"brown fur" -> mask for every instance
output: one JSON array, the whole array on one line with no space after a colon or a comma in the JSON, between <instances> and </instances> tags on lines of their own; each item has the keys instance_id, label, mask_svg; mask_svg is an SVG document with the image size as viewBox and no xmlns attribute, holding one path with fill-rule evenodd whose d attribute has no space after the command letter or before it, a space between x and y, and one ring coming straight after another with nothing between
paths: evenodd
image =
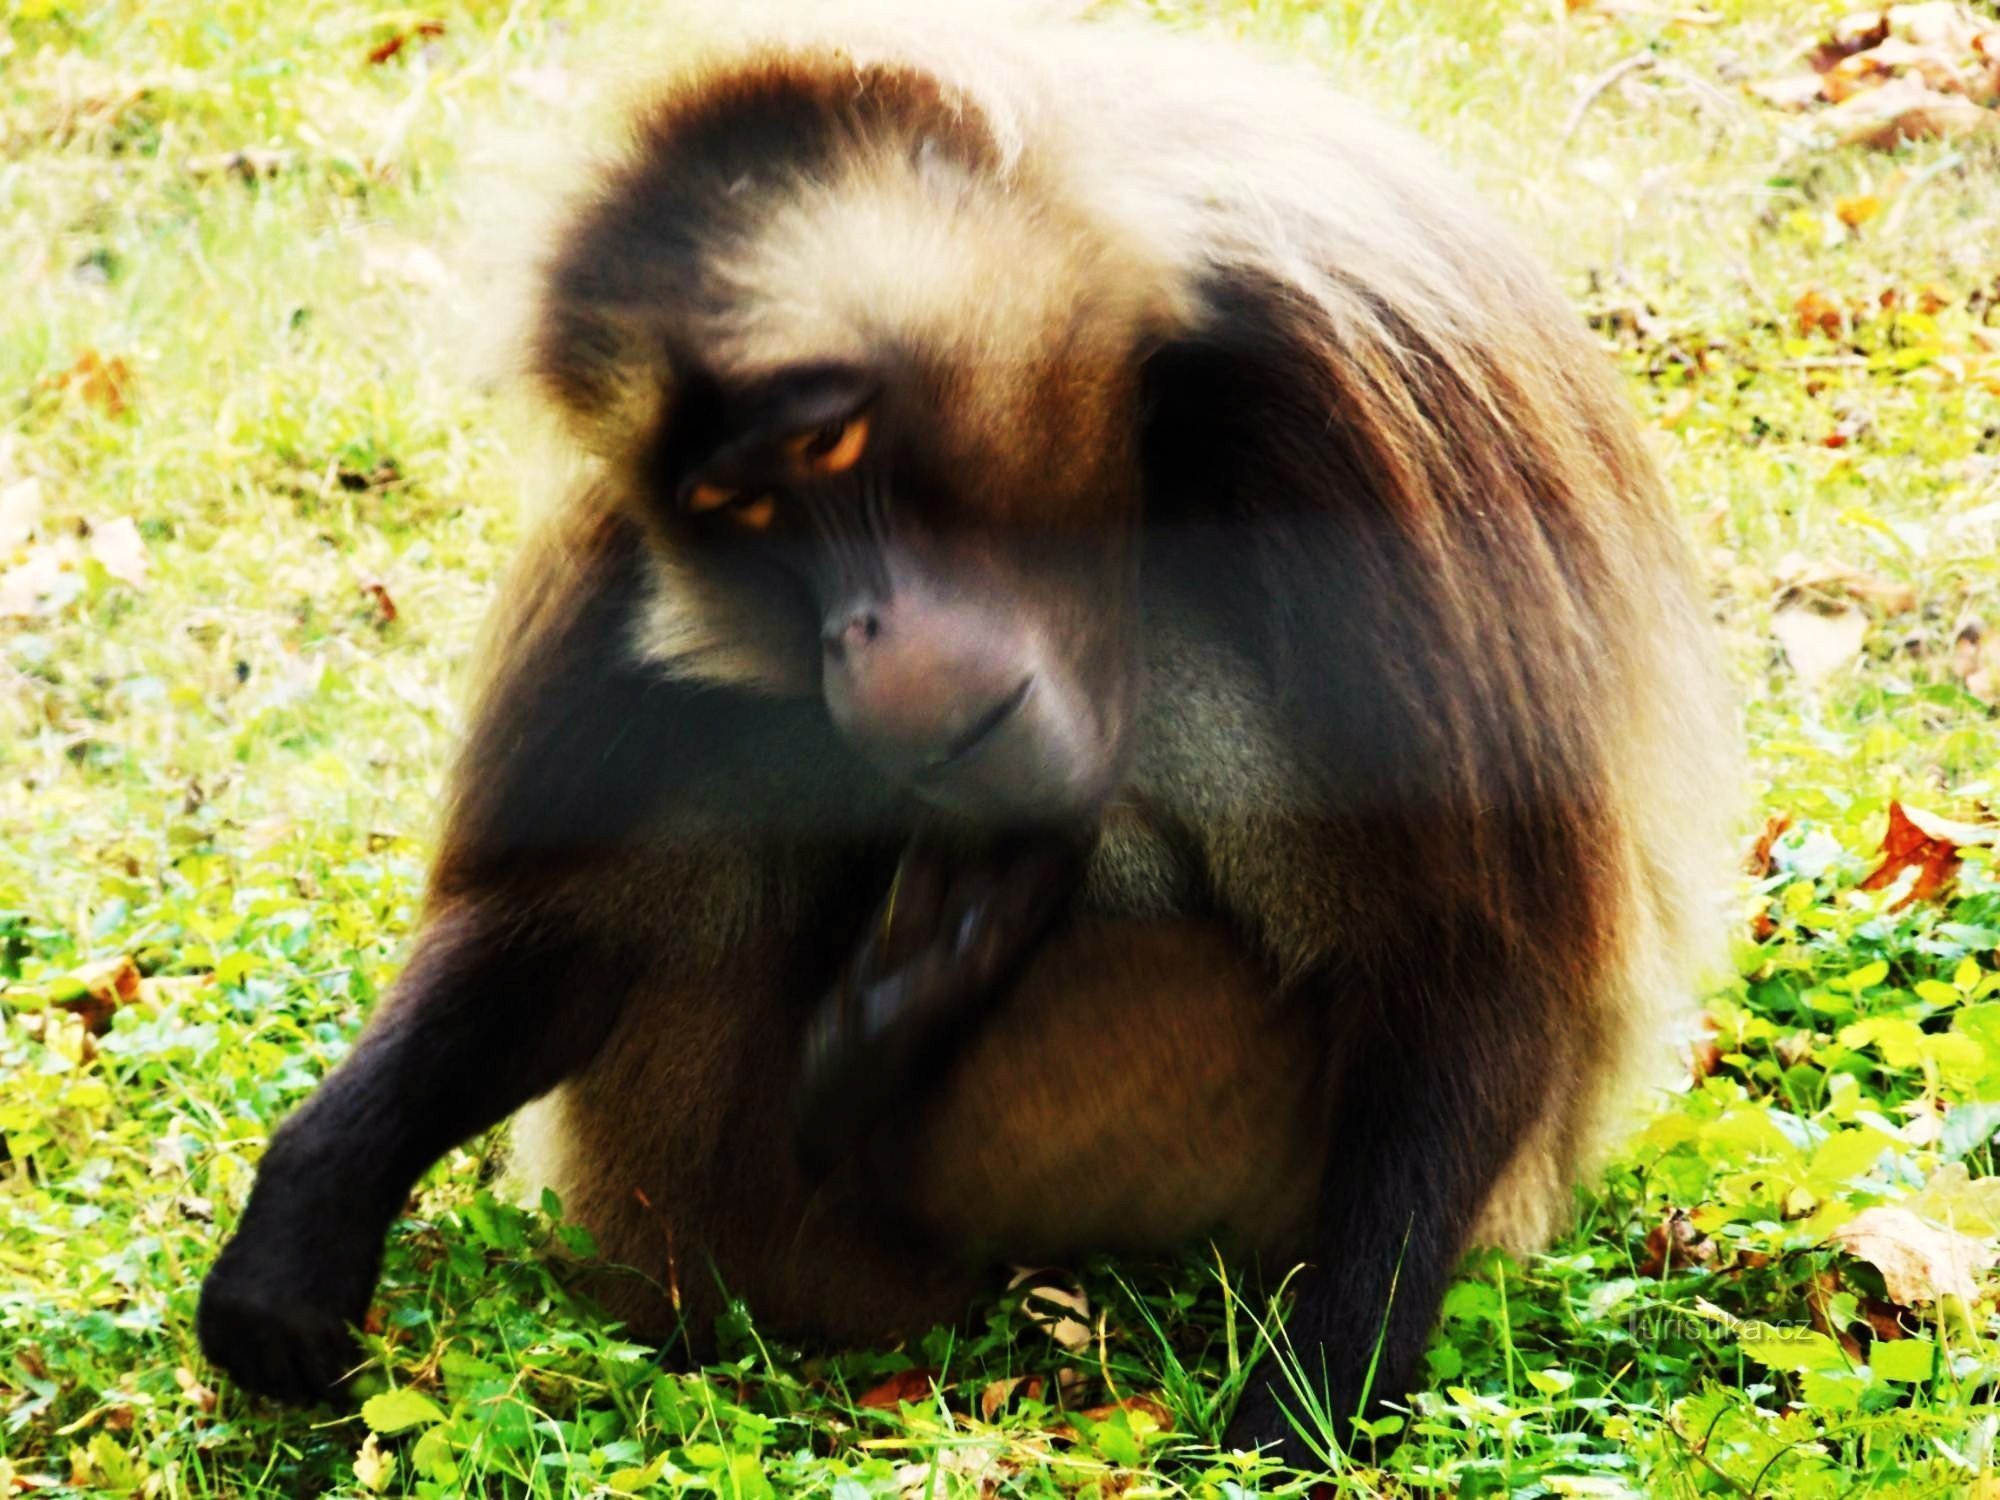
<instances>
[{"instance_id":1,"label":"brown fur","mask_svg":"<svg viewBox=\"0 0 2000 1500\"><path fill-rule=\"evenodd\" d=\"M632 1276L602 1286L638 1332L704 1339L724 1284L773 1327L854 1342L908 1333L959 1310L988 1259L1165 1247L1214 1232L1270 1260L1356 1258L1301 1295L1303 1339L1344 1353L1336 1399L1348 1400L1401 1266L1385 1379L1407 1380L1452 1260L1475 1235L1529 1248L1560 1222L1572 1184L1688 994L1730 783L1729 727L1670 508L1609 372L1548 281L1445 172L1404 138L1297 74L1198 45L1094 28L1023 34L902 24L750 36L705 51L638 122L630 151L579 204L548 268L530 370L594 465L503 591L433 882L434 912L474 907L504 930L564 932L579 975L616 976L617 992L508 1001L607 1016L608 1040L515 1125L518 1175L553 1187ZM921 449L966 523L935 545L953 570L1013 608L1043 660L1079 663L1080 716L1124 751L1077 902L970 1038L857 1162L822 1184L800 1171L788 1123L802 1028L883 892L916 810L838 742L817 699L819 644L759 581L692 537L659 493L659 438L704 391L827 360L889 369L927 419ZM1067 572L1016 569L1000 538L1074 543ZM452 1117L463 1131L516 1102L496 1097Z\"/></svg>"},{"instance_id":2,"label":"brown fur","mask_svg":"<svg viewBox=\"0 0 2000 1500\"><path fill-rule=\"evenodd\" d=\"M1554 1227L1613 1101L1626 1101L1707 938L1702 882L1714 868L1734 759L1678 537L1636 429L1587 336L1509 237L1411 143L1298 75L1135 33L946 36L901 24L879 34L794 32L738 42L754 80L926 101L888 145L856 132L829 181L763 202L724 267L730 294L700 344L747 369L895 343L925 351L956 380L949 404L962 461L993 461L1001 493L1063 493L1068 487L1009 469L1091 450L1090 431L1122 405L1120 367L1137 339L1201 316L1192 279L1212 261L1254 267L1295 321L1295 388L1270 390L1269 421L1334 426L1345 499L1394 545L1364 545L1321 585L1380 598L1369 634L1348 640L1413 742L1396 750L1426 777L1395 816L1360 816L1324 835L1300 824L1316 793L1274 713L1240 686L1246 668L1203 642L1153 668L1160 715L1141 734L1134 804L1172 807L1225 894L1284 972L1301 972L1404 912L1411 891L1473 903L1543 964L1565 1010L1539 1065L1583 1086L1559 1090L1489 1200L1484 1235L1528 1247ZM797 665L754 659L756 632L724 628L712 661L687 646L715 612L663 598L641 643L668 668L730 681L797 683ZM1092 891L1108 910L1169 915L1192 877L1149 835L1107 838ZM708 53L643 128L634 163L672 149L671 122L744 86ZM940 183L907 169L910 142L938 123L942 97L956 157L994 172ZM602 307L606 373L631 369L613 350L654 337L662 305L635 298L643 326ZM602 453L638 428L571 399L575 430ZM1485 809L1527 799L1553 808L1535 827L1497 830ZM659 1150L627 1135L619 1159L654 1159ZM673 387L671 370L637 380L651 399ZM1393 570L1414 564L1428 575L1419 598Z\"/></svg>"}]
</instances>

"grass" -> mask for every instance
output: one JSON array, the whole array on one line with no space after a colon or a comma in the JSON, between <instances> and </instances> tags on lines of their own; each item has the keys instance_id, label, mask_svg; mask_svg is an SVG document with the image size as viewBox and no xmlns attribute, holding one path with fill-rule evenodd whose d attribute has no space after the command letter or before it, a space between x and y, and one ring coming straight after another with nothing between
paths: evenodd
<instances>
[{"instance_id":1,"label":"grass","mask_svg":"<svg viewBox=\"0 0 2000 1500\"><path fill-rule=\"evenodd\" d=\"M811 1359L731 1320L725 1362L694 1378L668 1374L555 1285L533 1250L575 1229L492 1197L482 1148L442 1162L391 1243L359 1411L280 1412L245 1399L206 1371L190 1332L197 1281L241 1202L269 1127L338 1057L394 966L418 888L461 661L537 470L464 357L490 265L486 182L505 141L585 137L603 111L587 82L606 59L635 56L628 10L595 0L452 0L411 12L265 0L16 0L0 42L0 604L0 746L0 1493L207 1495L674 1493L1232 1495L1294 1483L1211 1447L1264 1308L1205 1262L1076 1267L1067 1322L1025 1310L1016 1292L910 1349ZM1837 6L1724 0L1708 13L1423 0L1317 5L1152 6L1163 24L1212 22L1300 54L1440 141L1540 244L1624 371L1697 537L1738 682L1761 811L1792 820L1730 914L1735 971L1716 980L1706 1076L1670 1098L1582 1198L1576 1230L1530 1262L1476 1257L1448 1298L1423 1397L1392 1454L1361 1447L1332 1480L1350 1494L1992 1495L2000 1337L1990 1276L1942 1268L1947 1250L1981 1260L2000 1224L1990 1139L2000 1119L2000 878L1981 844L1940 892L1866 891L1892 801L1976 821L1995 794L1996 589L2000 589L2000 368L1990 360L2000 244L2000 154L1988 143L1825 149L1741 90L1824 30ZM1858 1213L1911 1204L1904 1264L1853 1231ZM1777 644L1794 631L1835 648L1820 680L1806 681ZM1574 118L1583 83L1638 55L1652 58Z\"/></svg>"}]
</instances>

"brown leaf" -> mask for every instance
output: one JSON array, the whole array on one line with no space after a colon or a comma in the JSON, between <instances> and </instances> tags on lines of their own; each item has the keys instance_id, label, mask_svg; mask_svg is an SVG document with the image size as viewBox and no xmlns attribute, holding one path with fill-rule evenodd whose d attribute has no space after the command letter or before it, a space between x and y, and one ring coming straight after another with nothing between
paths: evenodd
<instances>
[{"instance_id":1,"label":"brown leaf","mask_svg":"<svg viewBox=\"0 0 2000 1500\"><path fill-rule=\"evenodd\" d=\"M1809 559L1795 552L1780 558L1773 575L1780 606L1808 601L1835 606L1845 600L1864 604L1885 614L1904 613L1916 608L1916 589L1909 582L1884 578L1831 559Z\"/></svg>"},{"instance_id":2,"label":"brown leaf","mask_svg":"<svg viewBox=\"0 0 2000 1500\"><path fill-rule=\"evenodd\" d=\"M398 608L385 583L378 579L365 579L360 584L360 589L374 601L382 624L393 624L398 618Z\"/></svg>"},{"instance_id":3,"label":"brown leaf","mask_svg":"<svg viewBox=\"0 0 2000 1500\"><path fill-rule=\"evenodd\" d=\"M1846 326L1847 314L1840 304L1818 288L1809 287L1796 298L1794 306L1799 332L1803 335L1817 330L1831 336L1839 336Z\"/></svg>"},{"instance_id":4,"label":"brown leaf","mask_svg":"<svg viewBox=\"0 0 2000 1500\"><path fill-rule=\"evenodd\" d=\"M1701 1036L1690 1042L1691 1069L1693 1080L1697 1082L1714 1075L1722 1067L1723 1055L1721 1047L1712 1036Z\"/></svg>"},{"instance_id":5,"label":"brown leaf","mask_svg":"<svg viewBox=\"0 0 2000 1500\"><path fill-rule=\"evenodd\" d=\"M1899 76L1829 107L1819 117L1841 144L1888 149L1906 141L1961 138L1991 128L1995 114L1962 94L1944 93L1911 76Z\"/></svg>"},{"instance_id":6,"label":"brown leaf","mask_svg":"<svg viewBox=\"0 0 2000 1500\"><path fill-rule=\"evenodd\" d=\"M1645 1254L1636 1270L1639 1277L1663 1279L1669 1270L1693 1264L1706 1264L1714 1258L1715 1243L1699 1231L1684 1211L1675 1208L1668 1218L1650 1231L1645 1244Z\"/></svg>"},{"instance_id":7,"label":"brown leaf","mask_svg":"<svg viewBox=\"0 0 2000 1500\"><path fill-rule=\"evenodd\" d=\"M1867 1209L1833 1231L1830 1240L1841 1249L1874 1266L1881 1273L1889 1299L1903 1307L1915 1307L1949 1294L1971 1303L1978 1296L1978 1275L1994 1266L1996 1254L1990 1243L1935 1226L1898 1205Z\"/></svg>"},{"instance_id":8,"label":"brown leaf","mask_svg":"<svg viewBox=\"0 0 2000 1500\"><path fill-rule=\"evenodd\" d=\"M1972 1178L1963 1163L1951 1163L1939 1169L1920 1192L1905 1201L1903 1206L1930 1222L1976 1237L2000 1236L2000 1177Z\"/></svg>"},{"instance_id":9,"label":"brown leaf","mask_svg":"<svg viewBox=\"0 0 2000 1500\"><path fill-rule=\"evenodd\" d=\"M1018 1391L1023 1400L1033 1401L1039 1399L1045 1386L1044 1378L1039 1375L1028 1375L995 1380L982 1389L978 1404L981 1420L991 1423L1003 1412Z\"/></svg>"},{"instance_id":10,"label":"brown leaf","mask_svg":"<svg viewBox=\"0 0 2000 1500\"><path fill-rule=\"evenodd\" d=\"M1891 6L1885 18L1892 37L1908 44L1949 53L1961 54L1975 51L1982 37L1991 29L1987 23L1953 0L1921 0L1923 2Z\"/></svg>"},{"instance_id":11,"label":"brown leaf","mask_svg":"<svg viewBox=\"0 0 2000 1500\"><path fill-rule=\"evenodd\" d=\"M1774 873L1772 854L1776 841L1793 826L1793 816L1788 813L1777 813L1769 816L1745 861L1745 872L1755 878L1762 878Z\"/></svg>"},{"instance_id":12,"label":"brown leaf","mask_svg":"<svg viewBox=\"0 0 2000 1500\"><path fill-rule=\"evenodd\" d=\"M78 1017L91 1035L102 1036L109 1030L112 1015L118 1008L138 995L141 982L140 973L129 954L91 962L72 971L68 978L84 986L85 994L61 1003L61 1008Z\"/></svg>"},{"instance_id":13,"label":"brown leaf","mask_svg":"<svg viewBox=\"0 0 2000 1500\"><path fill-rule=\"evenodd\" d=\"M1806 1287L1808 1322L1814 1330L1836 1340L1850 1359L1857 1363L1864 1362L1865 1356L1858 1339L1845 1324L1835 1325L1832 1314L1833 1300L1841 1290L1839 1277L1830 1270L1821 1270L1813 1275Z\"/></svg>"},{"instance_id":14,"label":"brown leaf","mask_svg":"<svg viewBox=\"0 0 2000 1500\"><path fill-rule=\"evenodd\" d=\"M204 1413L212 1413L217 1405L217 1395L213 1390L201 1384L192 1371L185 1367L177 1367L174 1372L175 1382L184 1395Z\"/></svg>"},{"instance_id":15,"label":"brown leaf","mask_svg":"<svg viewBox=\"0 0 2000 1500\"><path fill-rule=\"evenodd\" d=\"M918 1367L897 1372L862 1394L855 1402L858 1407L871 1410L894 1411L902 1404L923 1402L931 1399L939 1372L935 1369Z\"/></svg>"},{"instance_id":16,"label":"brown leaf","mask_svg":"<svg viewBox=\"0 0 2000 1500\"><path fill-rule=\"evenodd\" d=\"M429 292L441 292L449 288L453 280L451 271L437 251L419 241L396 237L376 236L365 242L362 251L363 272L371 285L398 284Z\"/></svg>"},{"instance_id":17,"label":"brown leaf","mask_svg":"<svg viewBox=\"0 0 2000 1500\"><path fill-rule=\"evenodd\" d=\"M430 38L442 35L446 29L442 20L426 19L407 30L399 31L370 49L366 55L367 64L380 66L399 54L410 41L422 38Z\"/></svg>"},{"instance_id":18,"label":"brown leaf","mask_svg":"<svg viewBox=\"0 0 2000 1500\"><path fill-rule=\"evenodd\" d=\"M68 370L50 378L45 383L57 389L75 389L85 401L113 417L121 415L129 408L133 372L123 357L106 358L94 349L86 349Z\"/></svg>"},{"instance_id":19,"label":"brown leaf","mask_svg":"<svg viewBox=\"0 0 2000 1500\"><path fill-rule=\"evenodd\" d=\"M1907 871L1916 871L1914 883L1893 909L1900 909L1917 900L1934 898L1949 884L1960 866L1959 849L1969 844L1992 844L2000 829L1956 822L1891 802L1882 847L1883 863L1861 883L1861 890L1878 890L1892 885Z\"/></svg>"},{"instance_id":20,"label":"brown leaf","mask_svg":"<svg viewBox=\"0 0 2000 1500\"><path fill-rule=\"evenodd\" d=\"M1836 197L1834 205L1835 216L1850 229L1856 229L1879 214L1882 207L1881 199L1873 194L1858 194Z\"/></svg>"},{"instance_id":21,"label":"brown leaf","mask_svg":"<svg viewBox=\"0 0 2000 1500\"><path fill-rule=\"evenodd\" d=\"M2000 700L2000 634L1988 633L1982 620L1972 619L1963 624L1954 639L1950 670L1971 695L1990 705Z\"/></svg>"},{"instance_id":22,"label":"brown leaf","mask_svg":"<svg viewBox=\"0 0 2000 1500\"><path fill-rule=\"evenodd\" d=\"M1910 1332L1903 1326L1899 1311L1892 1305L1871 1297L1860 1299L1859 1308L1862 1317L1867 1322L1875 1341L1893 1341L1907 1338Z\"/></svg>"}]
</instances>

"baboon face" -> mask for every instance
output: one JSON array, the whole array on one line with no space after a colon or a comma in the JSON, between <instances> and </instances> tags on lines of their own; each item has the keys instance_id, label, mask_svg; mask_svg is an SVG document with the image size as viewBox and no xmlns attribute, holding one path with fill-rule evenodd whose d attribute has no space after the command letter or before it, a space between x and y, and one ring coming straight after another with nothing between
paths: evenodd
<instances>
[{"instance_id":1,"label":"baboon face","mask_svg":"<svg viewBox=\"0 0 2000 1500\"><path fill-rule=\"evenodd\" d=\"M700 374L687 379L640 463L637 487L673 555L709 587L729 590L737 613L755 613L764 639L784 641L790 680L817 685L838 731L888 776L936 807L981 823L1064 821L1095 810L1115 787L1136 674L1133 604L1137 498L1127 381L1069 368L951 370L908 357L870 362L795 363L749 379Z\"/></svg>"}]
</instances>

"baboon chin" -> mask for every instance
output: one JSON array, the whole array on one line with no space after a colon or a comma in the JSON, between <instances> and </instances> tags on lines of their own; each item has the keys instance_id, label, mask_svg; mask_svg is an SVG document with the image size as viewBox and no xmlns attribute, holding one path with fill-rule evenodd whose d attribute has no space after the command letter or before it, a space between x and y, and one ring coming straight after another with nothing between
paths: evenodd
<instances>
[{"instance_id":1,"label":"baboon chin","mask_svg":"<svg viewBox=\"0 0 2000 1500\"><path fill-rule=\"evenodd\" d=\"M240 1384L298 1401L330 1392L350 1367L388 1224L437 1155L516 1111L517 1169L549 1185L631 1277L605 1293L640 1332L669 1336L668 1264L707 1265L773 1329L847 1343L888 1340L961 1315L996 1261L1172 1247L1211 1234L1298 1276L1288 1336L1338 1419L1406 1394L1453 1266L1476 1238L1529 1247L1549 1231L1700 957L1731 772L1731 727L1673 513L1603 360L1545 276L1422 150L1302 74L1200 42L1101 27L1019 32L835 23L708 51L637 116L625 156L580 193L542 277L527 368L590 464L494 599L484 672L408 965L347 1059L281 1128L199 1305L203 1347ZM1304 1457L1268 1369L1254 1371L1227 1439ZM719 1306L712 1277L681 1274L685 1335L698 1350Z\"/></svg>"}]
</instances>

